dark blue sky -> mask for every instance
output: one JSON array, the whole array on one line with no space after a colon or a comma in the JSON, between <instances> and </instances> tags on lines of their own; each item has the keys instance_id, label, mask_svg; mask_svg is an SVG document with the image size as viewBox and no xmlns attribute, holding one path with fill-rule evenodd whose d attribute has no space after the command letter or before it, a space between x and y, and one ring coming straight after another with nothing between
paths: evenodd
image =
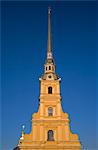
<instances>
[{"instance_id":1,"label":"dark blue sky","mask_svg":"<svg viewBox=\"0 0 98 150\"><path fill-rule=\"evenodd\" d=\"M87 150L97 150L96 143L96 2L82 2L77 1L69 2L65 1L59 2L38 2L28 1L21 2L19 1L15 2L2 2L2 7L1 12L2 18L1 22L2 36L2 55L1 66L2 72L1 76L2 82L2 143L1 150L11 150L16 145L21 134L21 128L22 124L26 124L25 132L30 133L31 116L33 112L37 111L38 107L39 87L39 78L43 72L44 64L46 56L47 42L47 9L50 5L52 9L52 32L53 54L55 59L56 67L56 71L62 79L61 84L62 105L64 112L68 112L69 116L71 120L71 128L72 132L78 134L82 143Z\"/></svg>"}]
</instances>

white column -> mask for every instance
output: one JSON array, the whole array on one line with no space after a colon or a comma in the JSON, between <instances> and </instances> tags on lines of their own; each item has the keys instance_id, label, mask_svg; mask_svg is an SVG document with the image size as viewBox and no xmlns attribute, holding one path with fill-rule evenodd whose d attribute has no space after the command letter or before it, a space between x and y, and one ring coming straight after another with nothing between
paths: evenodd
<instances>
[{"instance_id":1,"label":"white column","mask_svg":"<svg viewBox=\"0 0 98 150\"><path fill-rule=\"evenodd\" d=\"M62 126L60 125L58 125L58 141L62 141Z\"/></svg>"},{"instance_id":2,"label":"white column","mask_svg":"<svg viewBox=\"0 0 98 150\"><path fill-rule=\"evenodd\" d=\"M40 141L44 141L44 129L43 125L40 125Z\"/></svg>"},{"instance_id":3,"label":"white column","mask_svg":"<svg viewBox=\"0 0 98 150\"><path fill-rule=\"evenodd\" d=\"M69 124L67 122L65 125L65 140L68 141L70 140L70 131Z\"/></svg>"},{"instance_id":4,"label":"white column","mask_svg":"<svg viewBox=\"0 0 98 150\"><path fill-rule=\"evenodd\" d=\"M44 112L44 103L42 102L40 102L40 117L43 118Z\"/></svg>"},{"instance_id":5,"label":"white column","mask_svg":"<svg viewBox=\"0 0 98 150\"><path fill-rule=\"evenodd\" d=\"M33 141L36 141L37 133L37 128L36 124L33 124Z\"/></svg>"},{"instance_id":6,"label":"white column","mask_svg":"<svg viewBox=\"0 0 98 150\"><path fill-rule=\"evenodd\" d=\"M61 114L61 103L59 101L57 104L57 114L60 118Z\"/></svg>"}]
</instances>

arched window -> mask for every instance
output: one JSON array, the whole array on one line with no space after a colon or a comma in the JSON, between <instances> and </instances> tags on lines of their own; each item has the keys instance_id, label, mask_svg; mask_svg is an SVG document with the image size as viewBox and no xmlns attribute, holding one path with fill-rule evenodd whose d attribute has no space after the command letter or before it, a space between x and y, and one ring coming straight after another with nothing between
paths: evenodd
<instances>
[{"instance_id":1,"label":"arched window","mask_svg":"<svg viewBox=\"0 0 98 150\"><path fill-rule=\"evenodd\" d=\"M48 87L48 94L52 94L52 87Z\"/></svg>"},{"instance_id":2,"label":"arched window","mask_svg":"<svg viewBox=\"0 0 98 150\"><path fill-rule=\"evenodd\" d=\"M49 70L51 70L51 66L49 66Z\"/></svg>"},{"instance_id":3,"label":"arched window","mask_svg":"<svg viewBox=\"0 0 98 150\"><path fill-rule=\"evenodd\" d=\"M53 116L53 109L54 108L50 107L48 109L48 116Z\"/></svg>"},{"instance_id":4,"label":"arched window","mask_svg":"<svg viewBox=\"0 0 98 150\"><path fill-rule=\"evenodd\" d=\"M47 137L48 135L48 139L46 140L50 141L54 141L54 132L51 130L49 130L48 133Z\"/></svg>"}]
</instances>

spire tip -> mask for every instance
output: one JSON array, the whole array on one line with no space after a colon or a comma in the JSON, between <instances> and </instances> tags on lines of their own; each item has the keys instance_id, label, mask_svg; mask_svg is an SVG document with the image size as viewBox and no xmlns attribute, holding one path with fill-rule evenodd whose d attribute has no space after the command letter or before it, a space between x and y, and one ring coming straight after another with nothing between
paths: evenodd
<instances>
[{"instance_id":1,"label":"spire tip","mask_svg":"<svg viewBox=\"0 0 98 150\"><path fill-rule=\"evenodd\" d=\"M48 7L48 14L51 14L51 7Z\"/></svg>"}]
</instances>

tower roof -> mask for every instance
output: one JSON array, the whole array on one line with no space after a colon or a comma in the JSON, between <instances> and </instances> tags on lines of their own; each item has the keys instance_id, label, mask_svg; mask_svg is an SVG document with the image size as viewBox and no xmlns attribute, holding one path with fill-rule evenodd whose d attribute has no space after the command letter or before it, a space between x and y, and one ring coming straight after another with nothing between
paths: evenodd
<instances>
[{"instance_id":1,"label":"tower roof","mask_svg":"<svg viewBox=\"0 0 98 150\"><path fill-rule=\"evenodd\" d=\"M59 77L55 72L55 65L54 60L52 54L52 45L51 30L51 9L49 6L48 11L48 35L47 50L47 56L44 67L44 73L41 77L41 79L48 80L55 80L59 79Z\"/></svg>"},{"instance_id":2,"label":"tower roof","mask_svg":"<svg viewBox=\"0 0 98 150\"><path fill-rule=\"evenodd\" d=\"M47 49L47 60L48 62L50 58L51 62L53 62L53 60L52 57L53 59L52 54L52 41L51 37L52 39L51 32L51 9L52 8L48 7L48 36Z\"/></svg>"},{"instance_id":3,"label":"tower roof","mask_svg":"<svg viewBox=\"0 0 98 150\"><path fill-rule=\"evenodd\" d=\"M49 6L48 11L48 41L47 45L48 43L47 48L47 52L51 52L52 50L51 35L51 8Z\"/></svg>"}]
</instances>

